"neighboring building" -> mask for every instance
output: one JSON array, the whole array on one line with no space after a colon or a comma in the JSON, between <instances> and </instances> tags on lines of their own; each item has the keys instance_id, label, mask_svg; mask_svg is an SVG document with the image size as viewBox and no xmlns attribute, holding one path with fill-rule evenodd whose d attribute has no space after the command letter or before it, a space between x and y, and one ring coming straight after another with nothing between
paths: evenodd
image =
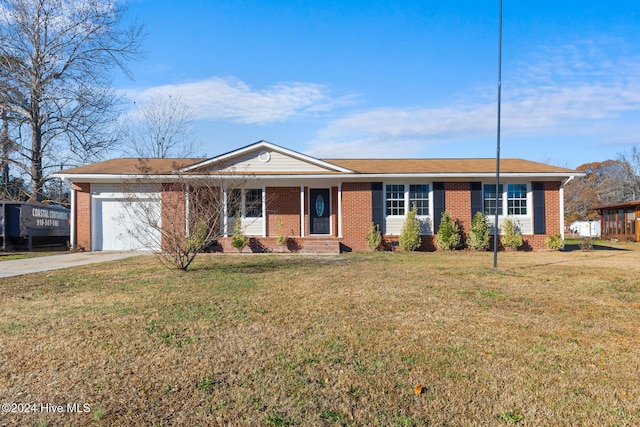
<instances>
[{"instance_id":1,"label":"neighboring building","mask_svg":"<svg viewBox=\"0 0 640 427\"><path fill-rule=\"evenodd\" d=\"M640 218L640 201L629 202L595 208L601 216L601 237L607 239L617 239L625 241L640 241L640 228L637 223Z\"/></svg>"},{"instance_id":2,"label":"neighboring building","mask_svg":"<svg viewBox=\"0 0 640 427\"><path fill-rule=\"evenodd\" d=\"M473 215L479 210L487 213L492 224L497 208L500 223L509 215L521 227L526 249L542 249L546 238L564 229L563 185L566 181L582 173L573 170L517 159L501 159L500 188L496 192L494 159L318 159L264 141L209 159L149 159L141 169L139 159L115 159L58 172L55 176L72 182L72 211L71 240L73 246L93 251L133 249L147 249L129 239L122 223L136 223L123 209L125 195L123 184L146 195L162 210L162 198L175 196L176 176L199 175L231 178L241 173L246 180L241 199L258 202L259 209L242 209L242 222L246 234L255 237L263 250L274 248L278 225L282 223L301 251L363 251L367 249L365 239L372 223L378 224L387 242L396 242L407 214L413 205L417 207L422 233L422 250L434 249L434 236L437 232L442 212L446 210L459 222L463 234L469 231ZM132 178L146 176L158 186L135 189ZM223 222L225 235L231 235L233 230L225 217ZM229 238L220 240L222 250L229 250Z\"/></svg>"},{"instance_id":3,"label":"neighboring building","mask_svg":"<svg viewBox=\"0 0 640 427\"><path fill-rule=\"evenodd\" d=\"M589 220L587 221L575 221L570 225L569 229L571 233L577 234L581 237L595 237L599 238L601 235L601 220Z\"/></svg>"}]
</instances>

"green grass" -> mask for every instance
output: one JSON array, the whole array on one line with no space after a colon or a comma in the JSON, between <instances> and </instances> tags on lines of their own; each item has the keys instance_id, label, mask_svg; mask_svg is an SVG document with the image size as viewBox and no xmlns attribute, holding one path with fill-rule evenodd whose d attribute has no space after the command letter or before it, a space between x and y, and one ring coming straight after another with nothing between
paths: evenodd
<instances>
[{"instance_id":1,"label":"green grass","mask_svg":"<svg viewBox=\"0 0 640 427\"><path fill-rule=\"evenodd\" d=\"M527 425L543 426L602 425L635 425L640 423L640 392L638 364L640 357L640 301L639 297L640 252L633 244L615 244L607 250L554 252L500 253L498 271L493 271L491 253L372 253L322 257L298 256L202 255L189 273L165 270L152 258L138 257L127 260L0 280L0 402L10 402L24 395L34 402L89 403L91 414L2 414L2 425L313 425L326 426Z\"/></svg>"},{"instance_id":2,"label":"green grass","mask_svg":"<svg viewBox=\"0 0 640 427\"><path fill-rule=\"evenodd\" d=\"M0 251L0 262L5 261L25 259L55 255L59 255L67 253L66 247L59 250L48 250L44 251L39 249L35 249L31 251L23 252L16 252L8 251L4 252Z\"/></svg>"}]
</instances>

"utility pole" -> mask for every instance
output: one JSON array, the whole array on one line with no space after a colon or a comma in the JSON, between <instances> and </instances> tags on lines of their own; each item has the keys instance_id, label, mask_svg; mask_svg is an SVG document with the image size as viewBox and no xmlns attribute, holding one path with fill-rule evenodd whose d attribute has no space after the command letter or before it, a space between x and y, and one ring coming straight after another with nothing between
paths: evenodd
<instances>
[{"instance_id":1,"label":"utility pole","mask_svg":"<svg viewBox=\"0 0 640 427\"><path fill-rule=\"evenodd\" d=\"M502 0L500 0L499 13L499 37L498 72L498 85L497 108L497 139L496 162L496 204L494 228L494 257L493 266L494 270L497 269L498 263L498 243L499 235L498 228L500 195L500 141L501 119L501 73L502 51Z\"/></svg>"}]
</instances>

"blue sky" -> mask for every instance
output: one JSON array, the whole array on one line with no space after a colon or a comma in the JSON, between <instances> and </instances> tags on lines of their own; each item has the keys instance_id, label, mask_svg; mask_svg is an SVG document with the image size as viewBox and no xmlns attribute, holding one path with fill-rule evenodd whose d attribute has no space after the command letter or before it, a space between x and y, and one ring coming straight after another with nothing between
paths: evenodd
<instances>
[{"instance_id":1,"label":"blue sky","mask_svg":"<svg viewBox=\"0 0 640 427\"><path fill-rule=\"evenodd\" d=\"M130 0L128 16L144 23L147 33L145 60L131 64L134 80L118 77L114 83L133 101L158 93L177 94L193 109L196 119L192 126L201 153L213 156L263 139L320 158L361 157L495 157L496 149L498 30L499 0L346 1L190 0ZM535 0L505 0L503 10L502 117L501 157L518 157L573 168L583 163L613 158L640 142L640 0L603 1Z\"/></svg>"}]
</instances>

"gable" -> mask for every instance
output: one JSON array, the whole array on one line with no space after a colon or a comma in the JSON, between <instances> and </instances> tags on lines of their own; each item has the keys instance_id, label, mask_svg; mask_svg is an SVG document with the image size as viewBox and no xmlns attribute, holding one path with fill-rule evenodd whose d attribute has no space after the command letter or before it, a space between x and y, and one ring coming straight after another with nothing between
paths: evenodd
<instances>
[{"instance_id":1,"label":"gable","mask_svg":"<svg viewBox=\"0 0 640 427\"><path fill-rule=\"evenodd\" d=\"M199 167L193 170L195 172L216 172L259 173L269 172L280 173L305 172L330 172L330 170L300 159L294 158L283 153L273 150L257 149L234 157L222 162L207 165L201 168Z\"/></svg>"},{"instance_id":2,"label":"gable","mask_svg":"<svg viewBox=\"0 0 640 427\"><path fill-rule=\"evenodd\" d=\"M257 143L199 163L184 169L184 171L205 173L222 172L244 173L249 174L254 173L263 174L274 173L281 174L350 172L349 170L337 165L271 144L265 141Z\"/></svg>"}]
</instances>

